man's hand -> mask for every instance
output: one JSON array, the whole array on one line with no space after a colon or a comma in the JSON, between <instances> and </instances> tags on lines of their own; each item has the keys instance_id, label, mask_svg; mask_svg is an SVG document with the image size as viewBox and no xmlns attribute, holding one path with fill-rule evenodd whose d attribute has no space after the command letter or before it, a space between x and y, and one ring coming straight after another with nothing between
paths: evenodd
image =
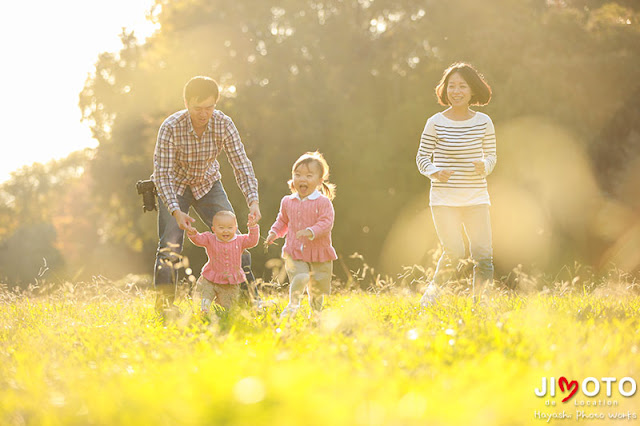
<instances>
[{"instance_id":1,"label":"man's hand","mask_svg":"<svg viewBox=\"0 0 640 426\"><path fill-rule=\"evenodd\" d=\"M186 213L185 213L180 210L176 210L172 214L176 221L180 229L187 231L191 236L193 231L197 232L195 228L191 224L195 222L195 219L191 217Z\"/></svg>"},{"instance_id":2,"label":"man's hand","mask_svg":"<svg viewBox=\"0 0 640 426\"><path fill-rule=\"evenodd\" d=\"M248 216L250 221L254 221L255 223L259 222L261 218L261 214L259 206L259 202L255 201L249 206L249 214Z\"/></svg>"},{"instance_id":3,"label":"man's hand","mask_svg":"<svg viewBox=\"0 0 640 426\"><path fill-rule=\"evenodd\" d=\"M474 161L472 162L474 166L476 173L477 173L483 176L485 175L485 166L484 161L478 160L479 161Z\"/></svg>"},{"instance_id":4,"label":"man's hand","mask_svg":"<svg viewBox=\"0 0 640 426\"><path fill-rule=\"evenodd\" d=\"M432 176L438 181L441 182L447 182L451 176L455 173L455 171L447 169L443 169L436 172L431 175Z\"/></svg>"},{"instance_id":5,"label":"man's hand","mask_svg":"<svg viewBox=\"0 0 640 426\"><path fill-rule=\"evenodd\" d=\"M304 237L311 239L313 236L313 232L309 229L305 229L297 232L296 235L297 238L306 238Z\"/></svg>"}]
</instances>

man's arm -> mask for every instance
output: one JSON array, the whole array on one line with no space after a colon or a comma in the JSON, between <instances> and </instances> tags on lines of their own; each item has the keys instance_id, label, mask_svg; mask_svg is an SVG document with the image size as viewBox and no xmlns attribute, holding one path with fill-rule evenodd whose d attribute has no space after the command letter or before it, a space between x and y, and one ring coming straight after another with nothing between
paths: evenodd
<instances>
[{"instance_id":1,"label":"man's arm","mask_svg":"<svg viewBox=\"0 0 640 426\"><path fill-rule=\"evenodd\" d=\"M258 185L252 163L247 156L238 132L231 118L225 116L226 120L224 129L223 144L225 152L233 169L237 184L243 193L250 209L250 213L257 221L261 217L259 208Z\"/></svg>"}]
</instances>

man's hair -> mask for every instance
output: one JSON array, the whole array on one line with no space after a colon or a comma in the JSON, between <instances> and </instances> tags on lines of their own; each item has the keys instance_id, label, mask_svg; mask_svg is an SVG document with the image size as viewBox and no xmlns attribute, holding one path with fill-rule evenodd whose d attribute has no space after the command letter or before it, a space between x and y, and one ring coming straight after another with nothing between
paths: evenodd
<instances>
[{"instance_id":1,"label":"man's hair","mask_svg":"<svg viewBox=\"0 0 640 426\"><path fill-rule=\"evenodd\" d=\"M196 102L204 100L212 96L214 97L216 104L219 98L219 86L215 80L206 76L196 76L192 78L185 84L183 94L185 102L195 101Z\"/></svg>"},{"instance_id":2,"label":"man's hair","mask_svg":"<svg viewBox=\"0 0 640 426\"><path fill-rule=\"evenodd\" d=\"M444 106L450 105L447 94L447 87L450 77L455 73L459 73L469 86L471 90L472 94L469 105L484 105L488 104L491 98L492 92L490 87L481 74L472 66L466 63L459 62L453 64L445 70L441 79L435 90L439 103Z\"/></svg>"}]
</instances>

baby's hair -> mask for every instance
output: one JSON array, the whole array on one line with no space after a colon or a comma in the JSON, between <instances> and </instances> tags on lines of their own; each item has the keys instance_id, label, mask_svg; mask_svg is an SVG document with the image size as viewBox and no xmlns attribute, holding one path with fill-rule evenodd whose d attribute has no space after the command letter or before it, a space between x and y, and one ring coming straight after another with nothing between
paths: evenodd
<instances>
[{"instance_id":1,"label":"baby's hair","mask_svg":"<svg viewBox=\"0 0 640 426\"><path fill-rule=\"evenodd\" d=\"M439 104L445 106L450 105L447 94L447 87L450 77L455 73L459 73L469 86L471 90L472 94L469 104L482 106L488 104L491 98L492 92L491 88L482 75L470 64L462 62L458 62L453 64L445 70L441 79L435 89Z\"/></svg>"},{"instance_id":2,"label":"baby's hair","mask_svg":"<svg viewBox=\"0 0 640 426\"><path fill-rule=\"evenodd\" d=\"M218 212L214 215L213 220L214 220L217 218L225 216L233 218L234 220L238 220L236 219L236 215L231 211L230 211L223 210Z\"/></svg>"},{"instance_id":3,"label":"baby's hair","mask_svg":"<svg viewBox=\"0 0 640 426\"><path fill-rule=\"evenodd\" d=\"M298 167L302 165L308 165L311 163L316 163L319 167L321 171L322 185L321 192L332 201L335 197L336 191L336 185L328 181L329 175L329 166L323 155L319 151L307 152L297 159L292 168L292 175ZM295 191L293 184L293 178L287 182L293 194Z\"/></svg>"}]
</instances>

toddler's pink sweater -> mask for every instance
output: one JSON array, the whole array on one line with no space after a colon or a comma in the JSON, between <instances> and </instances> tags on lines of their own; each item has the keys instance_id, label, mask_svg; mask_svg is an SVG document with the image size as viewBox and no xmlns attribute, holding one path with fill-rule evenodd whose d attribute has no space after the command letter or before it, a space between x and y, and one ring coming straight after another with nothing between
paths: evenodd
<instances>
[{"instance_id":1,"label":"toddler's pink sweater","mask_svg":"<svg viewBox=\"0 0 640 426\"><path fill-rule=\"evenodd\" d=\"M201 273L207 280L217 284L238 284L244 282L246 278L241 265L241 256L244 249L255 247L259 239L259 226L257 225L249 228L249 234L238 234L231 240L227 242L220 241L212 232L199 233L195 235L187 235L194 244L205 248L208 256L208 261L204 266Z\"/></svg>"},{"instance_id":2,"label":"toddler's pink sweater","mask_svg":"<svg viewBox=\"0 0 640 426\"><path fill-rule=\"evenodd\" d=\"M337 259L337 255L332 245L331 236L335 213L331 200L316 190L306 198L301 200L298 193L283 197L277 218L270 230L280 237L286 236L283 252L289 254L293 259L308 262L325 262ZM307 228L311 230L314 236L311 240L307 238L297 238L296 233Z\"/></svg>"}]
</instances>

